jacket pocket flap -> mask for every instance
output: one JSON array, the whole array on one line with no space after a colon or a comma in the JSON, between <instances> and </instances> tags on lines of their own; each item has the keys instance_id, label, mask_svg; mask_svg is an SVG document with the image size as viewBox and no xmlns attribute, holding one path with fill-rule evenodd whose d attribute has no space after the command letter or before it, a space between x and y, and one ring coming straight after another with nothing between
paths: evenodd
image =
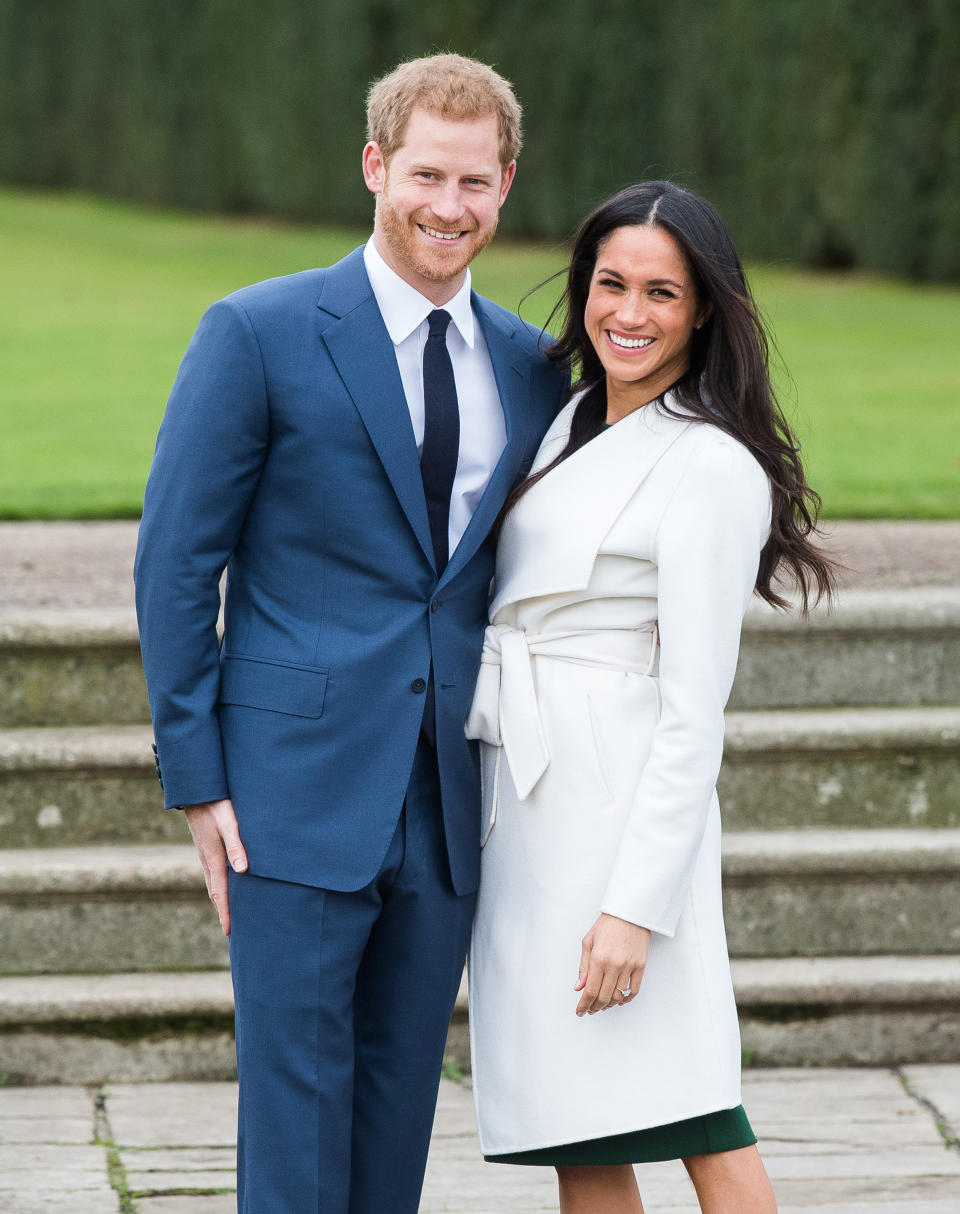
<instances>
[{"instance_id":1,"label":"jacket pocket flap","mask_svg":"<svg viewBox=\"0 0 960 1214\"><path fill-rule=\"evenodd\" d=\"M328 672L254 659L226 657L221 662L219 702L232 704L316 719L322 715Z\"/></svg>"}]
</instances>

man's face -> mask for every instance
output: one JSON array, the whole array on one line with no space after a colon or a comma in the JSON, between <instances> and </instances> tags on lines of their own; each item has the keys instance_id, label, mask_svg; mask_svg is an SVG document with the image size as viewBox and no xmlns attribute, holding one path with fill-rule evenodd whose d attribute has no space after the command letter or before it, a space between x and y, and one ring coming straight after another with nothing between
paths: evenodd
<instances>
[{"instance_id":1,"label":"man's face","mask_svg":"<svg viewBox=\"0 0 960 1214\"><path fill-rule=\"evenodd\" d=\"M515 161L504 170L499 163L498 124L494 116L462 121L449 120L422 108L411 112L403 144L385 161L377 143L367 143L362 158L367 187L378 196L374 232L378 250L394 271L436 304L447 302L461 286L466 267L494 236L500 210L514 177Z\"/></svg>"}]
</instances>

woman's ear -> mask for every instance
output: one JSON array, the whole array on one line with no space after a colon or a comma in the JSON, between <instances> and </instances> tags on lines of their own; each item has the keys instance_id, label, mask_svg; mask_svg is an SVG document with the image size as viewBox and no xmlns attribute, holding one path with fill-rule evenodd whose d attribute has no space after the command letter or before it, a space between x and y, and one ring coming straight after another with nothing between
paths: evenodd
<instances>
[{"instance_id":1,"label":"woman's ear","mask_svg":"<svg viewBox=\"0 0 960 1214\"><path fill-rule=\"evenodd\" d=\"M706 322L712 315L714 310L712 301L708 301L699 311L694 326L695 330L700 330Z\"/></svg>"}]
</instances>

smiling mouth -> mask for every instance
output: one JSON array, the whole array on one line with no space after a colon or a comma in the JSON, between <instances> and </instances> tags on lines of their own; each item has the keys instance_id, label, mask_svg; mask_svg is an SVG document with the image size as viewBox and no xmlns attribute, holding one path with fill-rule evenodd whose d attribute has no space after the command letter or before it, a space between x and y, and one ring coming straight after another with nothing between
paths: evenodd
<instances>
[{"instance_id":1,"label":"smiling mouth","mask_svg":"<svg viewBox=\"0 0 960 1214\"><path fill-rule=\"evenodd\" d=\"M653 344L654 339L649 337L626 338L607 329L606 334L611 343L618 348L626 350L633 350L646 348Z\"/></svg>"},{"instance_id":2,"label":"smiling mouth","mask_svg":"<svg viewBox=\"0 0 960 1214\"><path fill-rule=\"evenodd\" d=\"M436 239L451 242L455 241L466 234L463 230L446 231L422 224L417 224L418 228L427 235Z\"/></svg>"}]
</instances>

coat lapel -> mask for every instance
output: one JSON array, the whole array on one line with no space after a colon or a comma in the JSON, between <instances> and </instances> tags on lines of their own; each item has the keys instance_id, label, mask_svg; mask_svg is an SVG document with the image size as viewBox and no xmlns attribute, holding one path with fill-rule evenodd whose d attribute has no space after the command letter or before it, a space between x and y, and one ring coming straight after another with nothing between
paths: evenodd
<instances>
[{"instance_id":1,"label":"coat lapel","mask_svg":"<svg viewBox=\"0 0 960 1214\"><path fill-rule=\"evenodd\" d=\"M668 449L692 423L666 415L651 405L641 408L581 448L530 489L506 518L499 542L495 596L490 611L492 620L503 606L528 598L583 589L588 585L602 541L645 478ZM574 406L571 401L548 434L535 467L548 463L564 446Z\"/></svg>"},{"instance_id":2,"label":"coat lapel","mask_svg":"<svg viewBox=\"0 0 960 1214\"><path fill-rule=\"evenodd\" d=\"M472 304L480 323L491 361L505 419L506 445L464 534L459 542L441 579L442 584L453 577L467 564L489 532L519 474L529 435L531 420L529 405L531 388L531 366L514 339L514 330L485 300L473 292Z\"/></svg>"},{"instance_id":3,"label":"coat lapel","mask_svg":"<svg viewBox=\"0 0 960 1214\"><path fill-rule=\"evenodd\" d=\"M367 277L361 247L327 270L318 306L322 320L321 337L357 409L402 508L424 552L432 564L434 559L415 438L394 349Z\"/></svg>"}]
</instances>

